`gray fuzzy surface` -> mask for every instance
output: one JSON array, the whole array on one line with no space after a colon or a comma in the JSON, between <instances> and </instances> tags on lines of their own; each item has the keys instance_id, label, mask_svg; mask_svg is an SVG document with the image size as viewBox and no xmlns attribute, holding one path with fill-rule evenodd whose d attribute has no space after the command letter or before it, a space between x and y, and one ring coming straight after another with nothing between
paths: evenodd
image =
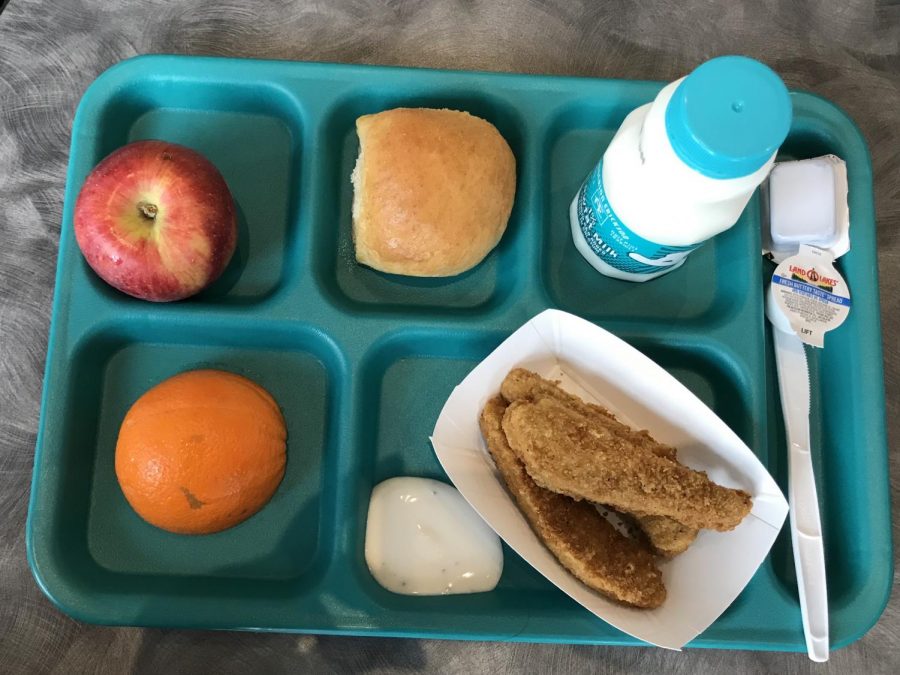
<instances>
[{"instance_id":1,"label":"gray fuzzy surface","mask_svg":"<svg viewBox=\"0 0 900 675\"><path fill-rule=\"evenodd\" d=\"M319 1L13 0L0 17L0 593L0 673L199 673L354 672L527 673L638 672L709 673L900 672L900 604L895 596L877 625L863 639L835 653L827 666L814 667L804 655L694 650L679 654L653 649L376 639L98 627L80 624L57 611L37 588L26 564L24 536L72 119L80 95L99 73L121 59L144 53L200 54L667 80L683 75L701 60L722 53L744 53L767 61L792 86L816 92L838 103L856 120L869 142L874 167L891 462L895 541L900 468L896 463L900 431L900 203L900 4L895 0L628 0L438 1L364 0Z\"/></svg>"}]
</instances>

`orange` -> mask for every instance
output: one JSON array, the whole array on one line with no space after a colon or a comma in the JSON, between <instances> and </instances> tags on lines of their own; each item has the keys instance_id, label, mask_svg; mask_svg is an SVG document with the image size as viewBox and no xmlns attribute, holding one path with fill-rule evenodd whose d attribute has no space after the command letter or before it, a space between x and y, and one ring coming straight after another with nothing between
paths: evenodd
<instances>
[{"instance_id":1,"label":"orange","mask_svg":"<svg viewBox=\"0 0 900 675\"><path fill-rule=\"evenodd\" d=\"M259 511L269 500L283 478L286 460L286 430L283 417L275 400L266 390L245 377L219 370L196 370L182 373L164 381L144 393L127 412L120 429L115 454L115 469L118 481L129 504L145 521L168 531L186 534L213 533L236 525Z\"/></svg>"}]
</instances>

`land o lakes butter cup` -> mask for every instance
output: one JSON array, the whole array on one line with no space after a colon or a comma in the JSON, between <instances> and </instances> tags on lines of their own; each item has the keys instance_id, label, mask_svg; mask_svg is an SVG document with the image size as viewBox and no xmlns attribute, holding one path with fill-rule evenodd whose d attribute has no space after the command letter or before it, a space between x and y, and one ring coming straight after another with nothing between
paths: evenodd
<instances>
[{"instance_id":1,"label":"land o lakes butter cup","mask_svg":"<svg viewBox=\"0 0 900 675\"><path fill-rule=\"evenodd\" d=\"M770 318L779 329L789 333L793 332L805 343L818 348L824 347L824 337L826 332L836 329L846 320L852 304L848 287L842 275L834 268L832 252L801 243L798 253L782 261L775 270L768 293L772 300L768 305Z\"/></svg>"},{"instance_id":2,"label":"land o lakes butter cup","mask_svg":"<svg viewBox=\"0 0 900 675\"><path fill-rule=\"evenodd\" d=\"M727 425L685 387L649 358L607 331L572 314L548 309L522 326L485 359L453 391L436 422L431 441L441 465L457 489L500 537L548 580L596 616L635 638L669 649L680 649L714 622L738 596L765 559L787 516L788 506L782 492L754 454ZM479 431L479 415L486 401L498 392L503 378L515 367L525 367L547 378L561 380L562 387L588 401L599 403L635 428L646 429L659 441L677 447L679 461L694 469L706 471L710 479L722 485L745 490L753 496L753 509L737 528L728 532L701 531L695 543L682 555L659 563L669 596L659 609L641 610L620 605L583 585L563 567L538 539L501 482Z\"/></svg>"}]
</instances>

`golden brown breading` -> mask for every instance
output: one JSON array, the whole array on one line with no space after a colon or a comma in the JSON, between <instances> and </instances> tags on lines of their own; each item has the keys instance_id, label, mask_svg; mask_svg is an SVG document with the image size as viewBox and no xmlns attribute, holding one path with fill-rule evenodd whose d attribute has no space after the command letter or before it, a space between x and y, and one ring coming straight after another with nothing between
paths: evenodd
<instances>
[{"instance_id":1,"label":"golden brown breading","mask_svg":"<svg viewBox=\"0 0 900 675\"><path fill-rule=\"evenodd\" d=\"M560 388L557 383L525 369L519 368L510 371L501 386L501 394L509 402L543 396L552 397L588 416L595 416L598 422L606 425L613 434L646 447L655 454L673 461L677 461L675 448L656 442L646 430L636 431L617 420L613 414L599 405L588 403ZM685 551L696 538L699 531L664 516L651 516L641 513L630 513L654 550L659 554L668 557L673 557Z\"/></svg>"},{"instance_id":2,"label":"golden brown breading","mask_svg":"<svg viewBox=\"0 0 900 675\"><path fill-rule=\"evenodd\" d=\"M586 415L595 416L606 425L610 433L628 440L636 444L648 445L657 454L676 460L676 448L656 442L646 430L636 430L617 420L613 413L598 405L586 402L560 388L556 382L546 379L531 371L521 368L516 368L509 373L501 384L501 394L510 403L524 399L532 400L542 396L552 397Z\"/></svg>"},{"instance_id":3,"label":"golden brown breading","mask_svg":"<svg viewBox=\"0 0 900 675\"><path fill-rule=\"evenodd\" d=\"M652 549L660 555L670 558L678 555L687 550L697 537L699 530L684 525L670 517L637 514L633 514L637 524L646 537Z\"/></svg>"},{"instance_id":4,"label":"golden brown breading","mask_svg":"<svg viewBox=\"0 0 900 675\"><path fill-rule=\"evenodd\" d=\"M490 452L507 488L537 535L563 566L587 586L619 602L642 608L653 608L661 605L667 595L661 573L648 549L639 542L621 534L589 503L575 500L537 486L529 476L509 445L501 427L506 403L500 395L487 402L481 414L480 426Z\"/></svg>"},{"instance_id":5,"label":"golden brown breading","mask_svg":"<svg viewBox=\"0 0 900 675\"><path fill-rule=\"evenodd\" d=\"M708 479L705 473L692 470L668 459L658 456L642 444L635 444L613 433L593 416L587 416L551 397L543 396L530 401L522 400L510 404L503 418L502 427L510 445L538 485L576 498L606 504L623 511L670 517L691 528L706 528L725 531L735 528L750 511L752 501L746 492L719 486Z\"/></svg>"}]
</instances>

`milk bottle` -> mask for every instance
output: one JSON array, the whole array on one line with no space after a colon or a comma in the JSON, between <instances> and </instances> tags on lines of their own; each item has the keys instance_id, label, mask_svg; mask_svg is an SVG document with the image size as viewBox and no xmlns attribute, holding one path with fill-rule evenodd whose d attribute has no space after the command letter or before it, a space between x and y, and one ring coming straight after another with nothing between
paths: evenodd
<instances>
[{"instance_id":1,"label":"milk bottle","mask_svg":"<svg viewBox=\"0 0 900 675\"><path fill-rule=\"evenodd\" d=\"M653 101L632 111L625 119L597 166L588 176L570 206L570 219L575 246L591 265L607 276L634 281L648 281L680 267L691 251L716 234L730 228L737 221L757 186L765 179L791 124L792 107L788 91L779 77L765 65L745 56L720 56L701 65L689 75L664 87Z\"/></svg>"}]
</instances>

